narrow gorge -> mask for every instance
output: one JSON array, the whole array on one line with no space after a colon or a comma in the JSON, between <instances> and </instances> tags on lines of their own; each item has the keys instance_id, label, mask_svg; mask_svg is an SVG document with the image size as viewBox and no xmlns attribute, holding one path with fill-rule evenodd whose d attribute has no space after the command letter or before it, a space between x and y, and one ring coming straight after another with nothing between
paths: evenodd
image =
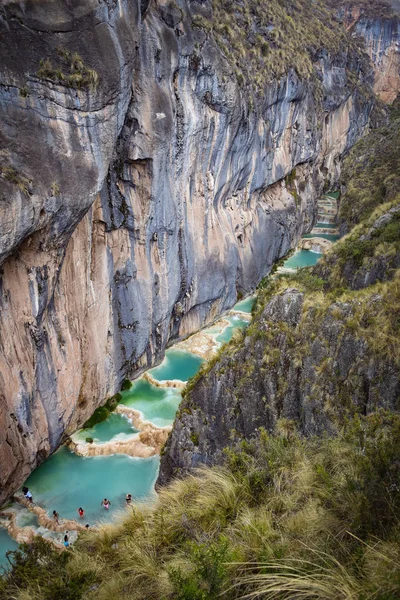
<instances>
[{"instance_id":1,"label":"narrow gorge","mask_svg":"<svg viewBox=\"0 0 400 600\"><path fill-rule=\"evenodd\" d=\"M295 72L297 56L282 57L279 77L268 74L263 94L255 92L250 106L245 90L256 86L242 64L220 48L222 32L212 36L207 22L212 10L210 3L186 5L120 2L84 2L72 9L66 2L4 2L2 9L2 89L3 121L1 245L2 268L1 355L1 496L2 500L71 432L84 422L98 405L119 390L121 383L161 359L167 342L196 330L234 303L238 292L248 294L271 267L313 225L317 197L324 187L338 180L341 156L368 127L374 102L368 88L373 79L368 62L353 46L321 49L311 57L314 76L306 82ZM333 21L325 27L329 43L348 39ZM393 44L393 39L374 39L368 36L370 45ZM376 27L379 36L387 34L387 28Z\"/></svg>"},{"instance_id":2,"label":"narrow gorge","mask_svg":"<svg viewBox=\"0 0 400 600\"><path fill-rule=\"evenodd\" d=\"M77 480L87 499L87 519L95 525L100 518L98 494L123 496L134 459L135 499L152 492L156 476L161 504L169 494L167 484L190 486L196 467L232 465L239 448L255 457L264 452L265 436L283 435L289 444L326 435L339 438L350 421L399 410L400 383L398 357L398 241L400 41L399 2L391 1L221 0L4 0L0 8L1 46L0 269L0 504L15 499L0 512L0 523L16 540L32 544L36 532L62 551L58 535L67 527L75 540L84 525L73 518L76 498L60 498L70 475L72 491ZM171 562L165 596L161 584L147 597L212 600L214 592L186 592ZM110 585L95 579L100 598L125 598L123 582L110 577ZM28 480L39 503L33 509L17 489ZM63 525L54 525L49 512L56 501L65 511ZM126 598L145 598L128 586ZM382 431L396 425L382 417ZM180 525L193 535L184 513Z\"/></svg>"}]
</instances>

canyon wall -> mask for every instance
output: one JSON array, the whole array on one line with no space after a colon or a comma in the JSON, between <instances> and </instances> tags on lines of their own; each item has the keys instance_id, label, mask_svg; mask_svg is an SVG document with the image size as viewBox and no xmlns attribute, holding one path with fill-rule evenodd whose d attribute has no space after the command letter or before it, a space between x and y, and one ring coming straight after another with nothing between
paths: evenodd
<instances>
[{"instance_id":1,"label":"canyon wall","mask_svg":"<svg viewBox=\"0 0 400 600\"><path fill-rule=\"evenodd\" d=\"M400 90L400 22L399 15L400 3L396 0L384 2L376 7L373 2L365 4L359 2L347 7L342 14L345 27L354 34L363 38L366 49L374 69L374 91L383 102L390 104L396 99Z\"/></svg>"},{"instance_id":2,"label":"canyon wall","mask_svg":"<svg viewBox=\"0 0 400 600\"><path fill-rule=\"evenodd\" d=\"M59 446L65 433L77 429L103 400L117 391L125 377L132 377L161 358L168 341L197 329L234 303L238 292L248 293L314 222L317 197L324 187L338 180L341 156L367 128L373 102L368 90L371 75L358 59L344 50L334 55L323 49L313 54L314 78L300 79L294 69L271 81L254 101L208 31L193 25L192 9L210 13L210 3L194 4L117 0L5 1L1 8L1 83L2 126L0 232L1 281L0 290L0 501L18 486L34 468Z\"/></svg>"}]
</instances>

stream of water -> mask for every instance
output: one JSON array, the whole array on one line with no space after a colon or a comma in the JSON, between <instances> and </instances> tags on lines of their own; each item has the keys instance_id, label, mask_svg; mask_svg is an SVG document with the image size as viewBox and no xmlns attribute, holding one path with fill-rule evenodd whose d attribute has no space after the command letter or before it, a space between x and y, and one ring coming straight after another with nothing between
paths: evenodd
<instances>
[{"instance_id":1,"label":"stream of water","mask_svg":"<svg viewBox=\"0 0 400 600\"><path fill-rule=\"evenodd\" d=\"M30 475L26 483L33 495L34 501L51 513L54 509L60 514L60 518L78 519L77 508L81 506L85 509L84 522L93 525L100 522L112 520L115 515L125 507L125 495L130 492L135 500L154 499L154 486L159 466L159 457L134 458L121 454L105 456L80 457L63 446ZM157 387L142 377L135 381L130 389L123 392L121 404L138 411L144 421L148 421L158 427L164 427L172 424L181 399L181 389L171 386L172 381L185 382L198 372L204 360L195 354L171 347L166 352L165 357L160 365L148 371L153 379L159 382L167 382L165 387ZM77 431L73 436L73 441L84 442L89 437L98 445L111 441L128 440L137 435L137 430L126 416L114 413L105 421L89 429ZM222 324L214 325L203 331L212 337L218 345L228 342L236 330L245 328L249 322L240 313L251 314L255 295L238 302L232 310L237 312L223 318ZM298 250L284 262L282 270L292 270L316 264L321 255L308 250ZM31 526L46 537L58 535L38 527L36 516L15 504L18 526ZM16 548L17 544L4 529L0 526L0 565L6 566L5 552ZM108 498L111 502L110 510L105 510L101 505L102 498ZM323 234L319 236L334 242L339 237L335 234ZM335 225L319 223L315 226L333 229ZM316 237L312 233L303 237Z\"/></svg>"},{"instance_id":2,"label":"stream of water","mask_svg":"<svg viewBox=\"0 0 400 600\"><path fill-rule=\"evenodd\" d=\"M0 527L0 574L1 572L1 567L7 567L9 564L6 558L6 552L9 550L14 550L18 548L18 544L13 540L6 530Z\"/></svg>"}]
</instances>

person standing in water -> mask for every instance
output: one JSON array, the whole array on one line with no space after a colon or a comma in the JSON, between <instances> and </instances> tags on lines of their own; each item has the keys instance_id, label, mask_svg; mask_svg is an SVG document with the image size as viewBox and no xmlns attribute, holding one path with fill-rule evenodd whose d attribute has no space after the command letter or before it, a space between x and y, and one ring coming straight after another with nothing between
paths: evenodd
<instances>
[{"instance_id":1,"label":"person standing in water","mask_svg":"<svg viewBox=\"0 0 400 600\"><path fill-rule=\"evenodd\" d=\"M52 516L53 514L53 519L58 526L59 524L59 513L55 510L53 510Z\"/></svg>"},{"instance_id":2,"label":"person standing in water","mask_svg":"<svg viewBox=\"0 0 400 600\"><path fill-rule=\"evenodd\" d=\"M23 487L22 490L25 497L31 503L33 503L33 498L31 493L27 487Z\"/></svg>"},{"instance_id":3,"label":"person standing in water","mask_svg":"<svg viewBox=\"0 0 400 600\"><path fill-rule=\"evenodd\" d=\"M67 530L64 536L64 541L63 543L66 548L68 548L70 544L69 543L69 535Z\"/></svg>"},{"instance_id":4,"label":"person standing in water","mask_svg":"<svg viewBox=\"0 0 400 600\"><path fill-rule=\"evenodd\" d=\"M129 492L127 495L126 493L126 503L127 505L131 505L132 501L132 496Z\"/></svg>"},{"instance_id":5,"label":"person standing in water","mask_svg":"<svg viewBox=\"0 0 400 600\"><path fill-rule=\"evenodd\" d=\"M77 509L78 515L79 513L80 518L83 518L84 514L84 511L82 507L80 507Z\"/></svg>"},{"instance_id":6,"label":"person standing in water","mask_svg":"<svg viewBox=\"0 0 400 600\"><path fill-rule=\"evenodd\" d=\"M105 498L106 499L102 500L101 505L102 507L103 505L106 510L108 510L110 506L110 504L111 504L109 500Z\"/></svg>"}]
</instances>

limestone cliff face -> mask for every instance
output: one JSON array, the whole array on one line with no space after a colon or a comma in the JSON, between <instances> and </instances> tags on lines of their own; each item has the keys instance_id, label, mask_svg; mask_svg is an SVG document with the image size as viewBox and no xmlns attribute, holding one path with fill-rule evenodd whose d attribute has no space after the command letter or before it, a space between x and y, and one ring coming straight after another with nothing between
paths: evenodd
<instances>
[{"instance_id":1,"label":"limestone cliff face","mask_svg":"<svg viewBox=\"0 0 400 600\"><path fill-rule=\"evenodd\" d=\"M99 0L5 1L1 8L1 83L2 125L0 231L1 282L0 289L0 501L58 446L65 432L75 430L106 397L116 392L125 376L131 377L161 358L168 340L191 332L234 303L238 290L249 291L314 222L316 199L323 186L338 179L341 157L367 127L372 102L348 81L348 69L355 68L356 78L367 85L369 73L358 71L353 57L320 51L314 58L318 84L300 80L293 70L267 86L252 108L229 63L210 36L194 25L188 4Z\"/></svg>"},{"instance_id":2,"label":"limestone cliff face","mask_svg":"<svg viewBox=\"0 0 400 600\"><path fill-rule=\"evenodd\" d=\"M356 4L347 8L343 13L344 25L351 31L364 39L367 52L374 67L374 90L383 102L392 104L400 92L400 33L399 2L393 1L393 9L388 5L381 7L378 13L374 9L374 2L367 7Z\"/></svg>"}]
</instances>

